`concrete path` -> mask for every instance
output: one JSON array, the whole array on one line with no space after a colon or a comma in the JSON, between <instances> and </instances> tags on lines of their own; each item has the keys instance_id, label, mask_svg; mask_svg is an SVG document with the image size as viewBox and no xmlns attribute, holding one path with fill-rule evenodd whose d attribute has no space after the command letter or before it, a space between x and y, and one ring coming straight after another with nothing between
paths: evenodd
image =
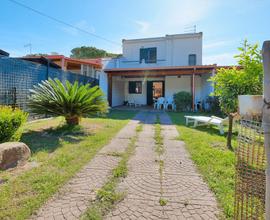
<instances>
[{"instance_id":1,"label":"concrete path","mask_svg":"<svg viewBox=\"0 0 270 220\"><path fill-rule=\"evenodd\" d=\"M186 150L183 142L176 140L178 133L175 127L166 113L159 113L160 121L162 125L163 146L165 151L159 156L155 151L155 142L154 138L155 132L154 122L158 113L152 112L145 119L142 133L141 131L136 145L136 152L129 162L129 171L128 175L119 186L119 190L126 192L126 197L104 218L108 220L129 219L212 219L210 220L218 219L219 212L215 198L213 194L206 185L197 171ZM160 170L160 160L164 161L163 162L162 170ZM167 204L162 206L160 200Z\"/></svg>"},{"instance_id":2,"label":"concrete path","mask_svg":"<svg viewBox=\"0 0 270 220\"><path fill-rule=\"evenodd\" d=\"M46 220L55 219L53 220L69 219L67 220L79 219L82 214L86 211L90 202L94 200L96 196L96 191L106 183L112 171L117 165L120 160L120 157L108 156L111 153L116 152L121 153L125 151L129 143L129 139L136 135L136 128L139 122L144 119L146 113L139 113L114 137L109 144L102 148L94 158L78 173L65 185L61 189L58 193L54 196L34 215L30 219Z\"/></svg>"}]
</instances>

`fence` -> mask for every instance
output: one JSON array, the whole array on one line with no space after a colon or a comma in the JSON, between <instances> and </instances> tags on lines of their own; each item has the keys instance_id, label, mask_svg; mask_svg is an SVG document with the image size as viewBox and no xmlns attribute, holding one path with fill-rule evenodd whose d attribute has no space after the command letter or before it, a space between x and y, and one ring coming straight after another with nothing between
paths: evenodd
<instances>
[{"instance_id":1,"label":"fence","mask_svg":"<svg viewBox=\"0 0 270 220\"><path fill-rule=\"evenodd\" d=\"M238 147L236 153L236 179L235 202L235 219L247 220L251 219L257 220L261 220L265 219L265 195L266 179L265 174L266 162L266 158L264 146L264 133L262 123L260 119L254 118L252 120L248 119L241 119L240 124L238 139Z\"/></svg>"},{"instance_id":2,"label":"fence","mask_svg":"<svg viewBox=\"0 0 270 220\"><path fill-rule=\"evenodd\" d=\"M50 78L57 78L64 83L67 80L72 83L76 81L83 84L90 83L94 86L99 84L98 80L94 78L70 72L40 64L15 58L5 57L0 57L0 105L10 105L18 107L26 111L28 110L27 107L29 93L29 89L31 89L43 80Z\"/></svg>"}]
</instances>

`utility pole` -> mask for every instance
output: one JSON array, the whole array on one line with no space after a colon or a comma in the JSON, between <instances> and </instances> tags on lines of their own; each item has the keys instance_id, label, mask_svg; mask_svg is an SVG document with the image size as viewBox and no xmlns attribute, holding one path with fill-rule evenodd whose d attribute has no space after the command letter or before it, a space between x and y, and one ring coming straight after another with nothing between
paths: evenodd
<instances>
[{"instance_id":1,"label":"utility pole","mask_svg":"<svg viewBox=\"0 0 270 220\"><path fill-rule=\"evenodd\" d=\"M30 43L24 45L25 49L27 47L29 47L29 52L31 53L29 53L31 56L32 52L32 44Z\"/></svg>"},{"instance_id":2,"label":"utility pole","mask_svg":"<svg viewBox=\"0 0 270 220\"><path fill-rule=\"evenodd\" d=\"M263 45L262 52L263 57L264 77L264 85L263 94L264 98L263 115L264 140L264 144L265 148L267 162L266 173L266 186L265 205L266 219L269 220L270 218L270 41L265 41Z\"/></svg>"}]
</instances>

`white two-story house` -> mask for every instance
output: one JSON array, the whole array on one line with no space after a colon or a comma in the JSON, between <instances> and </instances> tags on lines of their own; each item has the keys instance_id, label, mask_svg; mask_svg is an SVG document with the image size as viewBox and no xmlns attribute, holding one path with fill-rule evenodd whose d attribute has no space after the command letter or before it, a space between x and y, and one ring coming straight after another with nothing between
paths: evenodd
<instances>
[{"instance_id":1,"label":"white two-story house","mask_svg":"<svg viewBox=\"0 0 270 220\"><path fill-rule=\"evenodd\" d=\"M198 101L203 102L212 91L211 83L207 80L214 73L217 67L216 65L202 65L202 33L193 33L191 34L185 34L167 35L163 37L138 39L124 40L122 42L123 53L122 57L108 60L103 59L103 70L107 74L107 78L104 82L103 90L107 93L109 104L113 107L123 105L124 101L131 102L142 105L152 105L155 98L161 97L170 98L176 93L182 91L186 91L191 92L193 99L193 107Z\"/></svg>"}]
</instances>

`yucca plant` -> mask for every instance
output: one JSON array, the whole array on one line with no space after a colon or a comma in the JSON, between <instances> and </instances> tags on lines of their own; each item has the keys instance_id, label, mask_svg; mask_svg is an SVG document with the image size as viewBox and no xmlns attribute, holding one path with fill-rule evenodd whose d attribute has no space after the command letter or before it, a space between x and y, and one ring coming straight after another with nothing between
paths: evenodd
<instances>
[{"instance_id":1,"label":"yucca plant","mask_svg":"<svg viewBox=\"0 0 270 220\"><path fill-rule=\"evenodd\" d=\"M64 116L67 124L70 125L75 125L79 124L80 118L84 116L89 116L101 113L107 112L108 107L107 102L104 98L104 94L98 86L90 87L90 84L83 85L79 85L77 81L73 84L66 80L65 86L59 79L50 80L43 81L36 86L34 86L34 89L30 90L31 94L29 98L29 105L31 112L39 114L45 114L53 116Z\"/></svg>"}]
</instances>

